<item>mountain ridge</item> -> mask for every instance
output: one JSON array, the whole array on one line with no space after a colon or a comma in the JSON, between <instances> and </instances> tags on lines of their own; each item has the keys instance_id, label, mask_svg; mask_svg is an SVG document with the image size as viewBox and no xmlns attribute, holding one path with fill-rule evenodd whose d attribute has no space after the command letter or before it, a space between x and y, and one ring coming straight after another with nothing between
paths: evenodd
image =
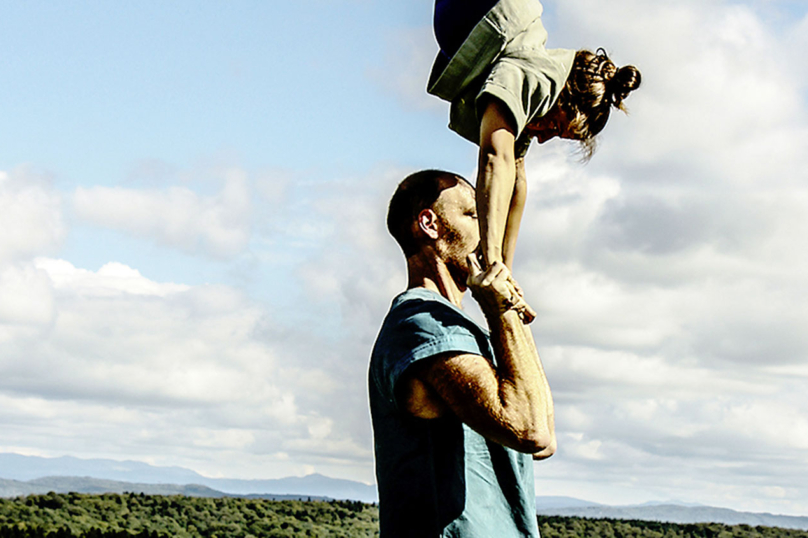
<instances>
[{"instance_id":1,"label":"mountain ridge","mask_svg":"<svg viewBox=\"0 0 808 538\"><path fill-rule=\"evenodd\" d=\"M638 520L661 521L681 524L698 523L722 523L728 525L746 524L752 526L776 527L803 530L808 530L808 517L737 511L731 509L707 506L686 506L674 504L653 504L651 505L614 506L601 505L597 506L543 508L537 507L537 514L547 516L571 516L595 519Z\"/></svg>"},{"instance_id":2,"label":"mountain ridge","mask_svg":"<svg viewBox=\"0 0 808 538\"><path fill-rule=\"evenodd\" d=\"M0 478L24 482L44 477L82 477L145 485L163 484L176 485L199 485L230 495L288 495L357 500L365 502L377 502L376 486L355 481L328 477L317 473L299 477L289 477L274 479L245 479L211 478L181 467L162 467L132 460L84 459L67 456L48 458L37 456L24 456L12 453L0 453Z\"/></svg>"},{"instance_id":3,"label":"mountain ridge","mask_svg":"<svg viewBox=\"0 0 808 538\"><path fill-rule=\"evenodd\" d=\"M42 495L50 492L59 493L82 493L87 494L122 493L141 493L151 495L181 495L189 497L209 497L213 498L230 497L257 498L276 500L312 500L327 501L332 499L328 497L312 495L294 494L274 494L270 493L235 495L219 491L197 484L151 484L127 482L84 477L78 477L57 476L55 477L44 477L27 481L20 481L0 478L0 498L11 498L37 494Z\"/></svg>"}]
</instances>

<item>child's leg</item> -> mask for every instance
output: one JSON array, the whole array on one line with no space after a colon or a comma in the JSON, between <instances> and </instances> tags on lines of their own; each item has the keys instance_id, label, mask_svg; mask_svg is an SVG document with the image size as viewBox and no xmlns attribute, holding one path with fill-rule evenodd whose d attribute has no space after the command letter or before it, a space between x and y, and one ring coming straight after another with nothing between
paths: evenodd
<instances>
[{"instance_id":1,"label":"child's leg","mask_svg":"<svg viewBox=\"0 0 808 538\"><path fill-rule=\"evenodd\" d=\"M480 148L476 194L480 228L482 253L487 267L497 261L503 261L503 247L516 177L514 150L515 133L514 122L507 108L498 99L488 99L481 119L480 136Z\"/></svg>"}]
</instances>

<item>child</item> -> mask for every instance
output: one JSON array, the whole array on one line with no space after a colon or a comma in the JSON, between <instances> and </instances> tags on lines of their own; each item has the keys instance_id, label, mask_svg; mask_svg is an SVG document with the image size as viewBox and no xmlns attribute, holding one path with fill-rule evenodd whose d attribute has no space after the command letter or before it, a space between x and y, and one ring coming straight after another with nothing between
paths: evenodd
<instances>
[{"instance_id":1,"label":"child","mask_svg":"<svg viewBox=\"0 0 808 538\"><path fill-rule=\"evenodd\" d=\"M596 52L545 48L547 33L541 22L542 5L539 0L436 0L434 25L436 38L441 49L433 66L428 86L428 92L451 102L450 129L480 146L477 183L477 198L483 260L487 267L499 260L511 270L516 241L526 196L523 158L533 137L541 143L556 137L580 141L587 159L594 152L595 137L605 126L612 106L624 110L622 103L628 94L640 86L640 72L633 66L617 68L601 48Z\"/></svg>"}]
</instances>

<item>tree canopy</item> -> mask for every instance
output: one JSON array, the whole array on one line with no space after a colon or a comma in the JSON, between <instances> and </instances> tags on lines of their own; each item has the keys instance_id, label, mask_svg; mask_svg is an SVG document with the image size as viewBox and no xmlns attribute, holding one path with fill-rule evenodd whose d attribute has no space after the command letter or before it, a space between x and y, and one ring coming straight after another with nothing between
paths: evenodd
<instances>
[{"instance_id":1,"label":"tree canopy","mask_svg":"<svg viewBox=\"0 0 808 538\"><path fill-rule=\"evenodd\" d=\"M0 535L4 538L175 538L197 537L212 538L266 538L317 537L355 538L378 536L378 509L375 505L352 501L280 501L236 497L208 498L135 494L48 494L0 500ZM808 531L743 525L701 524L680 524L643 521L540 516L539 525L543 538L790 538L808 538Z\"/></svg>"}]
</instances>

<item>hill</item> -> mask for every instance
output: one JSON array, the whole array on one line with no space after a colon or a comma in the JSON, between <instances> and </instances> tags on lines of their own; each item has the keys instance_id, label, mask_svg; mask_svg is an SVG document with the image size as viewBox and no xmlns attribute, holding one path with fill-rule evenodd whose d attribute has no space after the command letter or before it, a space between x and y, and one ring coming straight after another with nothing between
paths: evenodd
<instances>
[{"instance_id":1,"label":"hill","mask_svg":"<svg viewBox=\"0 0 808 538\"><path fill-rule=\"evenodd\" d=\"M55 458L47 458L9 453L0 453L0 478L25 482L46 477L83 477L131 483L143 486L136 489L112 489L103 491L142 491L150 493L161 493L144 487L149 484L162 484L166 485L191 484L202 486L227 494L236 495L290 495L298 497L310 497L359 500L365 502L375 502L377 498L375 486L349 480L333 478L317 474L300 477L289 477L277 479L257 479L253 480L218 478L210 478L183 467L162 467L131 460L123 461L103 459L83 459L67 456ZM30 489L29 493L43 492L38 489ZM0 489L0 496L10 496L5 494Z\"/></svg>"},{"instance_id":2,"label":"hill","mask_svg":"<svg viewBox=\"0 0 808 538\"><path fill-rule=\"evenodd\" d=\"M706 506L686 506L675 504L653 504L629 506L585 505L572 507L566 506L537 506L538 515L592 518L606 518L620 520L638 520L668 522L686 524L715 522L730 525L764 526L808 530L808 517L799 517L762 513L740 512L729 509Z\"/></svg>"},{"instance_id":3,"label":"hill","mask_svg":"<svg viewBox=\"0 0 808 538\"><path fill-rule=\"evenodd\" d=\"M230 494L199 485L193 484L186 485L166 484L148 484L108 480L85 477L44 477L38 479L22 481L0 479L0 498L21 497L34 494L59 493L103 494L108 493L139 493L154 495L181 495L191 497L212 498L235 497L275 500L310 500L327 501L332 499L320 496L293 494L277 494L265 493L261 494L239 495Z\"/></svg>"}]
</instances>

